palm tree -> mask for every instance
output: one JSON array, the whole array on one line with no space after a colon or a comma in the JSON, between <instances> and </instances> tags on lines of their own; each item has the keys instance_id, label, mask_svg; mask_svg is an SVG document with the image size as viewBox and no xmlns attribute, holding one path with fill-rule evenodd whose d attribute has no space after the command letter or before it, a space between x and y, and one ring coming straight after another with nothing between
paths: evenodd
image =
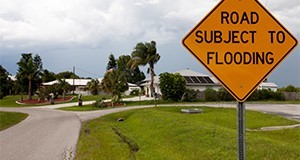
<instances>
[{"instance_id":1,"label":"palm tree","mask_svg":"<svg viewBox=\"0 0 300 160\"><path fill-rule=\"evenodd\" d=\"M70 89L70 84L68 82L67 83L65 79L60 79L58 80L59 84L58 82L59 89L60 87L63 91L63 99L65 99L66 95L66 91Z\"/></svg>"},{"instance_id":2,"label":"palm tree","mask_svg":"<svg viewBox=\"0 0 300 160\"><path fill-rule=\"evenodd\" d=\"M32 98L32 81L36 78L38 78L42 71L42 61L39 55L34 55L36 56L32 57L32 53L24 53L23 52L22 57L18 63L19 67L17 75L18 80L24 81L24 78L28 80L28 99L31 100Z\"/></svg>"},{"instance_id":3,"label":"palm tree","mask_svg":"<svg viewBox=\"0 0 300 160\"><path fill-rule=\"evenodd\" d=\"M160 57L159 53L157 53L156 44L156 42L154 41L149 42L151 43L147 42L143 43L141 42L136 45L131 55L132 56L132 60L130 63L131 67L134 68L135 68L140 65L144 66L148 64L149 66L148 70L147 71L148 75L150 72L151 77L150 88L150 96L153 97L153 85L155 73L154 70L154 64L155 64L159 61Z\"/></svg>"},{"instance_id":4,"label":"palm tree","mask_svg":"<svg viewBox=\"0 0 300 160\"><path fill-rule=\"evenodd\" d=\"M125 77L123 73L117 70L114 70L110 72L107 72L104 76L103 80L101 82L101 89L106 92L111 93L112 97L112 102L118 102L121 98L121 94L127 90L128 89L128 85Z\"/></svg>"},{"instance_id":5,"label":"palm tree","mask_svg":"<svg viewBox=\"0 0 300 160\"><path fill-rule=\"evenodd\" d=\"M87 83L87 87L90 92L91 90L91 94L93 95L97 95L98 94L99 82L97 79L92 79L91 81Z\"/></svg>"}]
</instances>

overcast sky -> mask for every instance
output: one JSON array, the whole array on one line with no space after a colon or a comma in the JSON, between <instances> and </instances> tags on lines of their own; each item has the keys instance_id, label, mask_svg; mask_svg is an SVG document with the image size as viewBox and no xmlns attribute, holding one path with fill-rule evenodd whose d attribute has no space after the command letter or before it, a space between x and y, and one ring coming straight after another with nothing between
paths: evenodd
<instances>
[{"instance_id":1,"label":"overcast sky","mask_svg":"<svg viewBox=\"0 0 300 160\"><path fill-rule=\"evenodd\" d=\"M16 63L20 58L22 53L35 53L40 55L43 61L44 68L56 73L64 71L72 71L72 67L76 66L76 72L79 76L86 77L102 77L105 72L109 54L112 53L117 57L124 54L131 54L134 47L138 42L148 42L152 40L157 41L157 48L162 58L155 67L156 73L168 72L172 72L186 68L203 73L208 74L205 68L201 65L185 50L181 44L181 40L195 24L199 22L220 0L108 0L0 0L0 53L1 65L5 68L13 75L17 73L17 67ZM300 0L259 0L299 41L300 38ZM281 86L285 86L291 84L300 87L300 47L297 47L273 73L269 76L269 80L274 82ZM145 66L142 70L146 70Z\"/></svg>"}]
</instances>

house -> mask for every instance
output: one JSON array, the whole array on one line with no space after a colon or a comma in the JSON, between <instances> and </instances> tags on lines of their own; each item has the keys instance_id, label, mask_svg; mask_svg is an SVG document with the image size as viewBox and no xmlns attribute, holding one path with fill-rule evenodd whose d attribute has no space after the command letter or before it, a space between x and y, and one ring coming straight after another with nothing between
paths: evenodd
<instances>
[{"instance_id":1,"label":"house","mask_svg":"<svg viewBox=\"0 0 300 160\"><path fill-rule=\"evenodd\" d=\"M70 85L74 87L74 93L77 94L87 95L91 95L91 93L88 89L87 91L87 84L93 79L65 79L66 82L70 84ZM134 84L128 83L128 87L129 87L127 91L125 91L124 95L129 95L132 91L137 89L140 90L140 87ZM54 85L55 83L59 83L59 81L58 80L54 80L54 81L43 83L42 86L46 86L45 87ZM103 78L98 78L99 84L100 84Z\"/></svg>"},{"instance_id":2,"label":"house","mask_svg":"<svg viewBox=\"0 0 300 160\"><path fill-rule=\"evenodd\" d=\"M141 89L138 85L130 83L128 83L128 90L123 93L126 95L130 95L131 92L135 90L137 90L141 91Z\"/></svg>"},{"instance_id":3,"label":"house","mask_svg":"<svg viewBox=\"0 0 300 160\"><path fill-rule=\"evenodd\" d=\"M89 95L91 94L90 91L86 90L87 84L87 83L91 81L91 79L65 79L65 81L71 85L73 88L74 86L74 93L76 94ZM58 80L54 80L54 81L43 83L42 86L46 86L45 87L54 85L55 84L60 82ZM100 81L101 83L101 79L97 79Z\"/></svg>"},{"instance_id":4,"label":"house","mask_svg":"<svg viewBox=\"0 0 300 160\"><path fill-rule=\"evenodd\" d=\"M196 72L189 69L179 70L173 73L178 73L184 77L186 82L186 88L201 91L205 91L208 87L217 91L222 88L224 88L222 86L215 77L208 75ZM275 92L277 91L278 87L275 83L271 82L264 82L259 85L258 89L266 89L271 90ZM161 91L159 85L159 76L155 76L154 78L153 91L156 93L161 94ZM140 85L145 89L145 94L148 95L150 94L150 83L151 79L149 78L144 81L146 82Z\"/></svg>"},{"instance_id":5,"label":"house","mask_svg":"<svg viewBox=\"0 0 300 160\"><path fill-rule=\"evenodd\" d=\"M186 88L189 89L197 90L202 91L207 90L205 89L209 88L213 89L217 91L221 88L222 88L221 84L213 77L208 75L196 72L189 69L185 69L176 72L174 73L178 73L184 77L186 81Z\"/></svg>"},{"instance_id":6,"label":"house","mask_svg":"<svg viewBox=\"0 0 300 160\"><path fill-rule=\"evenodd\" d=\"M184 77L186 81L186 88L189 89L197 90L202 91L206 90L207 88L211 88L217 91L218 90L223 87L219 84L219 83L214 77L200 73L193 71L189 69L186 69L182 70L174 72L174 73L178 73ZM158 94L161 94L161 91L159 85L159 77L155 75L154 80L153 87L153 91ZM150 83L151 79L149 78L144 81L146 82L141 85L144 88L146 96L150 94Z\"/></svg>"},{"instance_id":7,"label":"house","mask_svg":"<svg viewBox=\"0 0 300 160\"><path fill-rule=\"evenodd\" d=\"M258 90L266 89L274 92L276 92L278 89L278 87L275 83L271 82L263 82L259 85Z\"/></svg>"}]
</instances>

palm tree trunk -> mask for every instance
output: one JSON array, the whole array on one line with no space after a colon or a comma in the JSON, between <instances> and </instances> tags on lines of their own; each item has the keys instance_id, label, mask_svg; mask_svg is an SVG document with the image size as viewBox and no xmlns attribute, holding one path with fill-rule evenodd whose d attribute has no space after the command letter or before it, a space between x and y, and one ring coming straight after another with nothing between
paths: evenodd
<instances>
[{"instance_id":1,"label":"palm tree trunk","mask_svg":"<svg viewBox=\"0 0 300 160\"><path fill-rule=\"evenodd\" d=\"M64 89L63 92L63 99L64 101L66 96L65 95L66 91Z\"/></svg>"},{"instance_id":2,"label":"palm tree trunk","mask_svg":"<svg viewBox=\"0 0 300 160\"><path fill-rule=\"evenodd\" d=\"M31 100L32 98L32 80L33 79L29 78L28 92L28 100Z\"/></svg>"},{"instance_id":3,"label":"palm tree trunk","mask_svg":"<svg viewBox=\"0 0 300 160\"><path fill-rule=\"evenodd\" d=\"M150 97L153 97L153 92L154 78L154 74L155 76L154 70L152 65L150 65L150 72L151 76L150 89Z\"/></svg>"}]
</instances>

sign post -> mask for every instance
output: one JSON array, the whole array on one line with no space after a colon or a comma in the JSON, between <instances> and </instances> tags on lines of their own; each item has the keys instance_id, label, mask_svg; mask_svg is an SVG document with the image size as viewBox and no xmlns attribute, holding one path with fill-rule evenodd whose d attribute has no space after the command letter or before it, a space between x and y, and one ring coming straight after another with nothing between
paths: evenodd
<instances>
[{"instance_id":1,"label":"sign post","mask_svg":"<svg viewBox=\"0 0 300 160\"><path fill-rule=\"evenodd\" d=\"M183 46L207 69L238 102L237 108L238 134L238 155L239 159L245 159L245 126L244 118L245 106L243 102L256 90L260 83L264 81L269 75L297 45L297 41L289 31L281 24L272 15L258 0L221 0L182 40Z\"/></svg>"},{"instance_id":2,"label":"sign post","mask_svg":"<svg viewBox=\"0 0 300 160\"><path fill-rule=\"evenodd\" d=\"M238 160L244 160L246 158L245 139L245 115L245 109L244 102L238 102L237 109L237 137L238 155Z\"/></svg>"}]
</instances>

